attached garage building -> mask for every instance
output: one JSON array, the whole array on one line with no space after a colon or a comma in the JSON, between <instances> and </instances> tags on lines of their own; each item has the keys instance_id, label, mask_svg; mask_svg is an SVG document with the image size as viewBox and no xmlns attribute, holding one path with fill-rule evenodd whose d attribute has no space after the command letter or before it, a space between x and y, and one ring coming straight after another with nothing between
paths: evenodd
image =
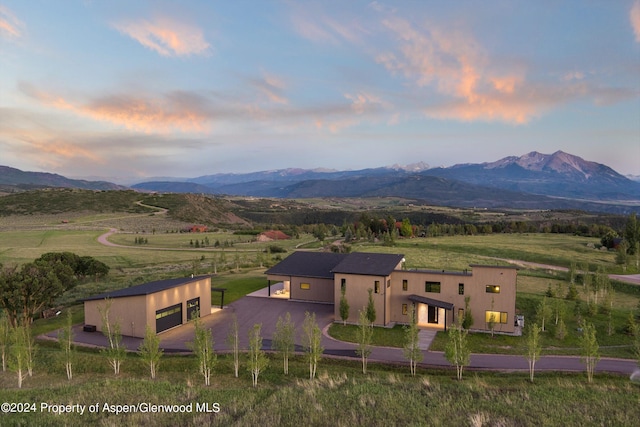
<instances>
[{"instance_id":1,"label":"attached garage building","mask_svg":"<svg viewBox=\"0 0 640 427\"><path fill-rule=\"evenodd\" d=\"M198 313L202 316L211 313L211 276L197 276L199 277L179 278L151 282L90 297L84 300L85 326L90 328L94 326L97 331L102 331L102 317L100 312L109 300L111 304L109 314L110 321L119 323L123 335L143 338L145 333L145 328L148 324L154 332L159 333L185 323Z\"/></svg>"}]
</instances>

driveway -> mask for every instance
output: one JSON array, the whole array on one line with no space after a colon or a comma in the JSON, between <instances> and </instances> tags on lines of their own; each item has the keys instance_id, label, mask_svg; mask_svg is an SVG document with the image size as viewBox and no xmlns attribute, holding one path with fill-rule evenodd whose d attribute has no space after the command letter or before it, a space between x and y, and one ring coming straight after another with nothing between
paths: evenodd
<instances>
[{"instance_id":1,"label":"driveway","mask_svg":"<svg viewBox=\"0 0 640 427\"><path fill-rule=\"evenodd\" d=\"M229 350L226 340L233 313L237 315L241 349L248 349L248 333L255 323L262 323L263 349L271 350L271 339L279 316L284 317L288 311L297 328L296 351L302 352L301 328L307 311L316 314L316 322L323 331L322 343L325 355L332 357L357 358L354 344L333 340L325 332L333 321L334 312L333 305L301 302L282 299L247 296L234 302L223 309L202 318L203 325L212 330L215 351L224 352ZM528 371L527 361L522 356L489 354L472 354L468 370ZM170 330L160 334L162 348L168 353L190 352L188 343L193 341L194 329L191 323ZM577 356L542 356L535 366L537 371L584 371L584 366ZM597 366L597 372L608 372L629 375L639 370L636 361L610 358L602 358ZM401 348L381 347L374 347L369 358L372 362L407 364ZM75 330L75 339L79 344L94 346L107 346L106 338L100 333L84 333L80 325ZM421 367L450 367L442 352L424 351ZM136 350L143 340L125 336L122 341L129 350ZM57 337L57 331L46 334L51 339Z\"/></svg>"}]
</instances>

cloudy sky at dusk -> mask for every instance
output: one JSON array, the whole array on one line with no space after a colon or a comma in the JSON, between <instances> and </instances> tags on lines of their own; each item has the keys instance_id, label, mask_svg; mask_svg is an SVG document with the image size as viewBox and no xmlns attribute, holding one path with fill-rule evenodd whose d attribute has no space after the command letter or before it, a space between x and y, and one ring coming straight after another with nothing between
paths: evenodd
<instances>
[{"instance_id":1,"label":"cloudy sky at dusk","mask_svg":"<svg viewBox=\"0 0 640 427\"><path fill-rule=\"evenodd\" d=\"M600 1L316 1L64 1L0 0L0 164L27 170L53 172L68 176L102 176L106 177L197 176L221 172L245 172L292 167L354 169L424 161L432 166L485 162L533 151L550 153L561 150L611 166L620 173L640 175L640 0Z\"/></svg>"}]
</instances>

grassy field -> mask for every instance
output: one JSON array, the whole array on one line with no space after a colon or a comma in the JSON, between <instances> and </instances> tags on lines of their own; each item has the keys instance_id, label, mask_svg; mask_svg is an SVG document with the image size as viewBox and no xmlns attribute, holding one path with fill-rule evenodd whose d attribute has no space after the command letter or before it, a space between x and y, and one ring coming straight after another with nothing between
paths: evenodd
<instances>
[{"instance_id":1,"label":"grassy field","mask_svg":"<svg viewBox=\"0 0 640 427\"><path fill-rule=\"evenodd\" d=\"M223 274L214 279L214 285L228 288L225 298L226 304L264 286L264 268L260 269L258 255L262 254L263 267L273 264L299 246L319 247L319 243L304 245L314 240L308 235L303 235L298 239L268 243L251 242L252 236L235 234L223 230L207 233L118 233L109 238L112 242L128 246L123 248L100 245L96 239L107 229L75 230L38 228L34 230L8 231L0 232L0 263L7 265L31 261L47 251L70 251L82 255L90 255L108 264L112 269L109 278L103 281L82 283L57 301L60 305L73 304L79 299L102 292L164 278L216 272ZM597 239L555 234L503 234L484 236L460 236L399 240L394 247L368 243L354 245L353 249L359 251L404 253L408 268L426 268L462 270L475 263L503 263L490 257L518 259L534 262L568 265L572 260L589 265L592 270L598 265L611 272L617 272L613 254L594 249ZM629 357L628 338L623 332L628 312L636 308L640 297L640 288L630 285L614 285L613 310L611 318L614 334L606 334L609 323L608 315L599 314L588 320L595 322L598 331L598 338L604 355ZM560 285L564 294L567 288L566 273L543 269L538 271L520 270L518 280L517 308L528 321L535 318L535 307L549 287L555 290ZM578 324L573 303L564 302L567 336L563 341L555 338L555 324L551 324L545 336L546 352L575 354ZM516 339L511 337L488 338L483 334L474 341L474 352L517 352ZM76 218L85 222L119 220L114 216L94 214ZM287 253L266 256L263 251L270 243L282 247ZM209 240L210 247L196 249L189 244L192 239ZM382 336L379 345L401 345L396 337L389 338L394 344L386 344L387 337ZM234 243L225 249L212 247L216 241ZM150 243L136 246L134 238L144 236ZM441 349L445 338L438 336L432 348ZM213 304L219 303L220 293L213 293ZM32 222L38 223L42 220L34 217Z\"/></svg>"},{"instance_id":2,"label":"grassy field","mask_svg":"<svg viewBox=\"0 0 640 427\"><path fill-rule=\"evenodd\" d=\"M219 356L210 387L204 387L193 357L166 356L162 359L158 378L154 381L148 379L148 372L136 355L129 355L123 364L120 377L114 377L104 358L93 352L79 351L76 374L72 381L67 381L57 351L50 347L41 347L34 376L25 380L23 389L15 389L15 375L8 372L0 373L0 398L4 402L36 404L35 413L0 413L0 422L3 426L32 425L64 426L97 425L145 425L168 426L222 425L227 426L289 425L376 426L403 425L601 425L634 426L640 418L640 385L630 382L626 377L597 374L593 384L588 384L583 374L538 373L534 384L528 383L526 374L466 373L462 381L455 380L454 371L418 369L418 376L410 377L408 368L369 364L368 375L363 375L358 361L320 360L317 380L308 380L308 365L301 356L294 357L290 364L290 375L281 374L281 360L269 355L269 365L259 378L258 388L251 387L250 374L242 366L239 379L233 376L230 357ZM183 405L184 413L110 413L104 405L135 405L140 403L159 405ZM56 414L42 410L42 403L50 405L85 404L85 413ZM220 411L207 413L197 407L207 403ZM99 410L90 413L88 406L96 404Z\"/></svg>"}]
</instances>

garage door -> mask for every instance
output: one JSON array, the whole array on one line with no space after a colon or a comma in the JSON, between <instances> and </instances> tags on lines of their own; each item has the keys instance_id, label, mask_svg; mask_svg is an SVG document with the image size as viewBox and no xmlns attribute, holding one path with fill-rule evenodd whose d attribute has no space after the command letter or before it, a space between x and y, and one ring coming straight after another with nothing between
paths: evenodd
<instances>
[{"instance_id":1,"label":"garage door","mask_svg":"<svg viewBox=\"0 0 640 427\"><path fill-rule=\"evenodd\" d=\"M156 311L156 333L158 333L168 329L182 324L182 305L181 303Z\"/></svg>"}]
</instances>

